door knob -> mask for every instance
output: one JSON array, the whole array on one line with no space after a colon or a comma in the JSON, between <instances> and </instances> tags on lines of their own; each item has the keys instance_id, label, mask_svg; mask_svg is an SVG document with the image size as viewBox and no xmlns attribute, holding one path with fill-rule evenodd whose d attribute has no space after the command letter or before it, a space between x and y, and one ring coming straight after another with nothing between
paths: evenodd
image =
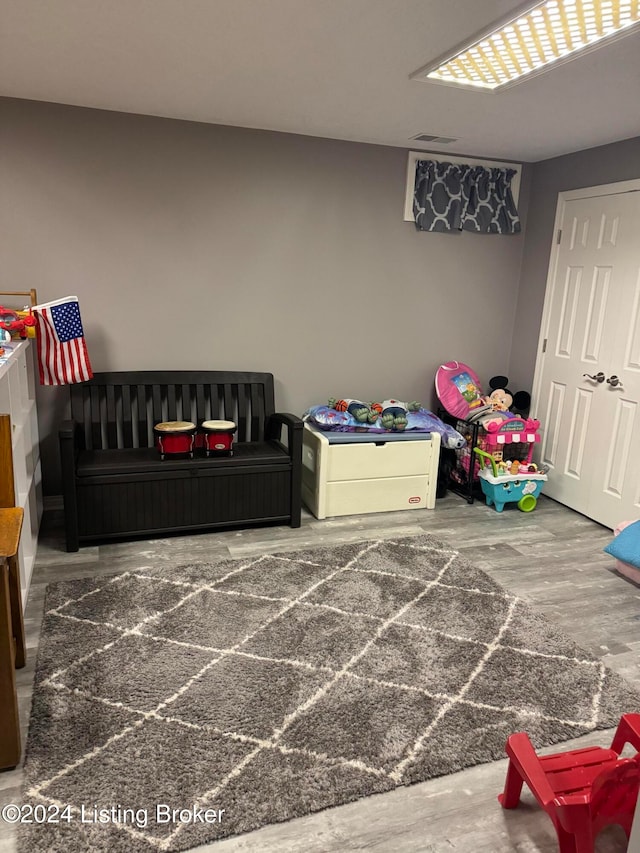
<instances>
[{"instance_id":1,"label":"door knob","mask_svg":"<svg viewBox=\"0 0 640 853\"><path fill-rule=\"evenodd\" d=\"M606 379L606 382L612 386L612 387L616 387L618 386L622 387L622 385L621 381L618 376L614 375L613 375Z\"/></svg>"},{"instance_id":2,"label":"door knob","mask_svg":"<svg viewBox=\"0 0 640 853\"><path fill-rule=\"evenodd\" d=\"M605 377L604 373L600 372L595 375L592 375L584 373L583 376L593 380L599 383L601 383L605 381Z\"/></svg>"}]
</instances>

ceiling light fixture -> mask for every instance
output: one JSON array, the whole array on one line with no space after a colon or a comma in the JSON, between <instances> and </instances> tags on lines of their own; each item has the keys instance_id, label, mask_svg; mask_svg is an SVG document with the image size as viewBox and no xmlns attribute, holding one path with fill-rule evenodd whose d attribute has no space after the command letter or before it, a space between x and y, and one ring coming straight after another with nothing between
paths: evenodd
<instances>
[{"instance_id":1,"label":"ceiling light fixture","mask_svg":"<svg viewBox=\"0 0 640 853\"><path fill-rule=\"evenodd\" d=\"M639 0L544 0L532 6L530 2L482 33L412 74L411 78L454 85L490 90L500 89L547 70L550 65L569 60L607 41L612 41L628 34L640 24Z\"/></svg>"}]
</instances>

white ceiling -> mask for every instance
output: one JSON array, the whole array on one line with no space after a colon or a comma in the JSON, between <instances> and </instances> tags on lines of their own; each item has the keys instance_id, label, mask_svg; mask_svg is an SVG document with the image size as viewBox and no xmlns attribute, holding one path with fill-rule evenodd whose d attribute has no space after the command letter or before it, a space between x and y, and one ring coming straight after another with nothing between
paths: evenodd
<instances>
[{"instance_id":1,"label":"white ceiling","mask_svg":"<svg viewBox=\"0 0 640 853\"><path fill-rule=\"evenodd\" d=\"M636 33L500 93L473 92L409 79L411 73L522 4L516 0L178 0L0 0L0 95L145 114L509 160L534 161L640 135L640 33ZM412 143L409 138L421 132L459 138L450 146Z\"/></svg>"}]
</instances>

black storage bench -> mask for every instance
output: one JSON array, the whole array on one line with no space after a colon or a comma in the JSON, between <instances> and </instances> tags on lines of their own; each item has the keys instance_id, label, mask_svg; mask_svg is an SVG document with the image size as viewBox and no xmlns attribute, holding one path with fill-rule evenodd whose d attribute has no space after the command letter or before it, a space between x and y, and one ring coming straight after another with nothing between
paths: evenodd
<instances>
[{"instance_id":1,"label":"black storage bench","mask_svg":"<svg viewBox=\"0 0 640 853\"><path fill-rule=\"evenodd\" d=\"M63 422L59 431L67 551L77 551L83 542L114 538L272 523L288 523L292 528L301 526L301 492L302 420L295 415L275 412L273 374L266 373L205 371L100 372L89 382L71 386L71 420ZM233 420L237 425L232 455L218 457L195 454L194 458L162 458L154 445L153 427L159 422L189 420L197 425L206 420Z\"/></svg>"}]
</instances>

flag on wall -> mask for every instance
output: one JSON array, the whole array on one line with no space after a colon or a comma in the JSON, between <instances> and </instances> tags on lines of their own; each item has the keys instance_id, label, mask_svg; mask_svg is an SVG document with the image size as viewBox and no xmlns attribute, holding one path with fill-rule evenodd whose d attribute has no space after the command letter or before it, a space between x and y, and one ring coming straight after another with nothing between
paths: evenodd
<instances>
[{"instance_id":1,"label":"flag on wall","mask_svg":"<svg viewBox=\"0 0 640 853\"><path fill-rule=\"evenodd\" d=\"M91 379L93 375L85 342L77 296L69 296L64 298L32 307L36 320L37 347L40 381L41 385L61 385L82 382Z\"/></svg>"}]
</instances>

